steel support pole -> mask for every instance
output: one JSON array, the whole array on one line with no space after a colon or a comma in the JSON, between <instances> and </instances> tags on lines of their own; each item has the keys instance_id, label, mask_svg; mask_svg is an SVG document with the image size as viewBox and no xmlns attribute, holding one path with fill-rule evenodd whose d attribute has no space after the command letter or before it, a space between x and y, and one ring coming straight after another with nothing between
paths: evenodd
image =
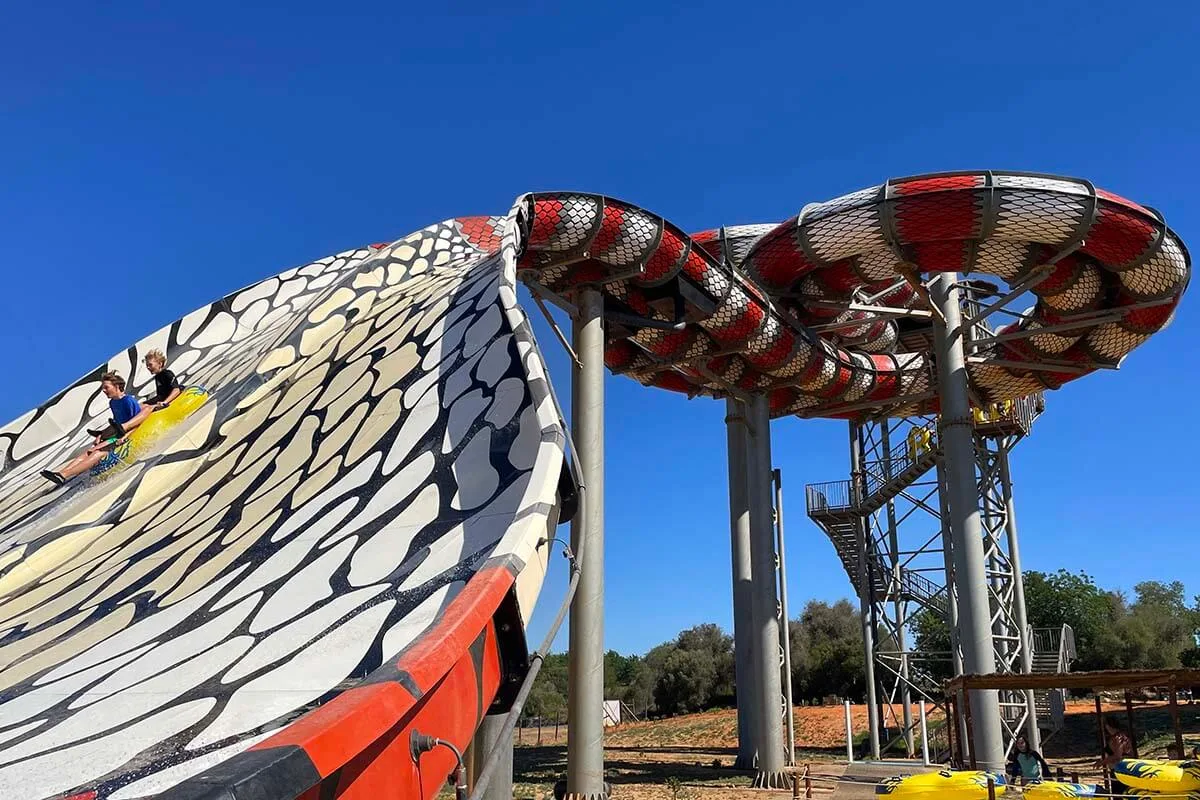
<instances>
[{"instance_id":1,"label":"steel support pole","mask_svg":"<svg viewBox=\"0 0 1200 800\"><path fill-rule=\"evenodd\" d=\"M735 674L738 729L738 748L734 767L738 769L753 769L756 764L758 747L757 736L755 679L753 639L753 609L749 491L748 430L744 403L729 397L726 402L726 412L733 591Z\"/></svg>"},{"instance_id":2,"label":"steel support pole","mask_svg":"<svg viewBox=\"0 0 1200 800\"><path fill-rule=\"evenodd\" d=\"M774 469L772 473L774 483L775 523L777 534L777 542L781 620L779 631L783 653L783 664L782 677L785 714L784 718L787 744L787 766L795 766L795 740L790 638L790 623L786 574L785 535L783 513L783 495L781 473L781 469Z\"/></svg>"},{"instance_id":3,"label":"steel support pole","mask_svg":"<svg viewBox=\"0 0 1200 800\"><path fill-rule=\"evenodd\" d=\"M998 440L999 474L1005 508L1008 555L1013 577L1013 610L1016 624L1019 629L1021 652L1021 671L1025 674L1032 674L1032 645L1028 619L1020 555L1009 459L1009 446L1006 440ZM1034 690L1026 690L1025 695L1028 715L1027 742L1032 749L1041 751L1040 731L1038 727Z\"/></svg>"},{"instance_id":4,"label":"steel support pole","mask_svg":"<svg viewBox=\"0 0 1200 800\"><path fill-rule=\"evenodd\" d=\"M894 611L896 622L896 645L899 653L900 689L900 701L902 705L902 723L907 757L912 758L915 752L909 662L906 641L904 600L900 591L902 572L901 559L899 551L898 528L894 499L889 499L886 505L886 515L888 526L889 546L892 556L892 580L894 599ZM885 418L880 423L880 441L887 467L887 478L892 478L892 468L889 419Z\"/></svg>"},{"instance_id":5,"label":"steel support pole","mask_svg":"<svg viewBox=\"0 0 1200 800\"><path fill-rule=\"evenodd\" d=\"M780 632L778 623L779 605L777 594L776 559L772 513L770 423L768 402L764 396L754 396L747 404L752 435L750 453L751 495L751 552L753 581L754 647L759 703L756 719L758 723L759 759L753 785L757 788L786 788L789 784L784 768L782 713Z\"/></svg>"},{"instance_id":6,"label":"steel support pole","mask_svg":"<svg viewBox=\"0 0 1200 800\"><path fill-rule=\"evenodd\" d=\"M866 694L866 703L868 710L870 758L878 760L880 756L880 729L875 674L874 644L875 634L872 622L872 603L868 564L869 550L867 546L867 518L859 516L857 520L857 588L859 594L864 653ZM866 492L863 459L863 446L860 426L852 421L849 425L851 464L851 502L856 505L864 498Z\"/></svg>"},{"instance_id":7,"label":"steel support pole","mask_svg":"<svg viewBox=\"0 0 1200 800\"><path fill-rule=\"evenodd\" d=\"M975 442L964 351L964 334L957 277L955 273L941 273L932 283L931 294L945 321L945 329L936 344L942 418L940 438L945 460L945 472L959 606L960 637L965 672L983 675L995 673L995 666L976 471ZM998 696L996 690L972 690L970 699L975 762L983 769L1004 769L1005 750Z\"/></svg>"},{"instance_id":8,"label":"steel support pole","mask_svg":"<svg viewBox=\"0 0 1200 800\"><path fill-rule=\"evenodd\" d=\"M604 674L604 379L605 375L604 352L603 298L598 289L586 288L579 292L578 315L574 322L573 340L579 363L574 372L572 429L585 488L582 507L570 524L573 550L584 553L578 588L571 607L569 635L567 797L576 800L601 800L604 796L603 704Z\"/></svg>"},{"instance_id":9,"label":"steel support pole","mask_svg":"<svg viewBox=\"0 0 1200 800\"><path fill-rule=\"evenodd\" d=\"M487 756L503 734L506 720L506 714L486 715L476 732L470 749L475 753L470 771L470 785L473 792ZM483 794L483 800L512 800L513 792L513 742L510 734L498 767L493 773Z\"/></svg>"},{"instance_id":10,"label":"steel support pole","mask_svg":"<svg viewBox=\"0 0 1200 800\"><path fill-rule=\"evenodd\" d=\"M951 651L951 664L954 677L964 675L961 645L959 640L958 605L953 562L953 544L949 524L950 513L947 502L948 493L945 474L944 459L939 458L936 468L941 526L941 531L946 581L946 613L945 620L948 628ZM966 731L966 721L961 703L948 703L948 712L952 711L957 718L955 722L958 731ZM970 752L965 736L959 736L960 757L965 764Z\"/></svg>"},{"instance_id":11,"label":"steel support pole","mask_svg":"<svg viewBox=\"0 0 1200 800\"><path fill-rule=\"evenodd\" d=\"M959 639L957 594L954 570L952 535L949 526L949 509L947 503L947 494L944 461L939 458L936 469L938 485L939 505L942 528L941 532L946 579L946 621L949 631L952 669L955 676L962 676L963 672L962 653Z\"/></svg>"}]
</instances>

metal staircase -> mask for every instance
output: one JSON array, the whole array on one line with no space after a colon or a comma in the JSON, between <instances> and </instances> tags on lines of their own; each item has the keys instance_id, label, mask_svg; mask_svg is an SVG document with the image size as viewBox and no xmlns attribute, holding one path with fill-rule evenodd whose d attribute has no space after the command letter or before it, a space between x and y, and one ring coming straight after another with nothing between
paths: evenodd
<instances>
[{"instance_id":1,"label":"metal staircase","mask_svg":"<svg viewBox=\"0 0 1200 800\"><path fill-rule=\"evenodd\" d=\"M830 539L853 585L857 586L859 581L859 521L882 508L936 465L940 453L932 443L924 447L915 447L906 442L893 449L889 458L864 463L863 481L865 492L859 500L850 480L807 485L806 502L808 515ZM898 576L873 552L868 558L867 566L873 601L881 601L887 598L914 601L941 614L945 612L945 590L920 573L903 567L897 570Z\"/></svg>"},{"instance_id":2,"label":"metal staircase","mask_svg":"<svg viewBox=\"0 0 1200 800\"><path fill-rule=\"evenodd\" d=\"M1068 624L1057 628L1029 628L1033 673L1056 674L1069 672L1076 655L1073 629ZM1034 694L1039 728L1051 735L1061 730L1064 724L1063 690L1036 690Z\"/></svg>"},{"instance_id":3,"label":"metal staircase","mask_svg":"<svg viewBox=\"0 0 1200 800\"><path fill-rule=\"evenodd\" d=\"M821 488L827 484L808 486L809 515L825 533L832 543L852 584L858 586L859 574L858 516L851 508L819 507L814 510L813 503L826 502L828 495L821 496ZM899 584L895 583L892 572L877 556L871 555L868 559L867 568L874 602L889 598L914 601L941 614L945 612L945 591L922 574L905 568L899 570ZM844 487L848 493L849 481L843 481Z\"/></svg>"}]
</instances>

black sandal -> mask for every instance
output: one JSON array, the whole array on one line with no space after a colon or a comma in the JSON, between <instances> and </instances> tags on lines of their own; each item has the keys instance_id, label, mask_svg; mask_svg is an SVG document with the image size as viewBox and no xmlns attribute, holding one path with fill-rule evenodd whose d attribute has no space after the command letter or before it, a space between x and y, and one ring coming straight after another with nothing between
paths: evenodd
<instances>
[{"instance_id":1,"label":"black sandal","mask_svg":"<svg viewBox=\"0 0 1200 800\"><path fill-rule=\"evenodd\" d=\"M118 438L124 435L124 430L122 426L114 420L110 419L108 425L101 429L86 429L86 432L94 437L105 439L112 438Z\"/></svg>"},{"instance_id":2,"label":"black sandal","mask_svg":"<svg viewBox=\"0 0 1200 800\"><path fill-rule=\"evenodd\" d=\"M57 486L63 486L66 481L59 473L49 470L42 470L40 475L53 483Z\"/></svg>"}]
</instances>

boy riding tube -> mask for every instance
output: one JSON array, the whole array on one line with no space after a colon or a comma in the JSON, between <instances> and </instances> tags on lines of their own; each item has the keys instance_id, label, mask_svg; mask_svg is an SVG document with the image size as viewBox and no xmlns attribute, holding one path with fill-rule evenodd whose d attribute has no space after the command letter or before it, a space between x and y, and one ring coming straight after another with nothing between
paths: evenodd
<instances>
[{"instance_id":1,"label":"boy riding tube","mask_svg":"<svg viewBox=\"0 0 1200 800\"><path fill-rule=\"evenodd\" d=\"M155 379L155 394L143 399L143 404L137 414L123 424L114 417L104 429L88 429L88 433L100 439L105 439L122 436L142 423L152 413L166 407L181 393L182 389L174 372L166 368L166 358L162 350L154 349L145 354L144 362Z\"/></svg>"},{"instance_id":2,"label":"boy riding tube","mask_svg":"<svg viewBox=\"0 0 1200 800\"><path fill-rule=\"evenodd\" d=\"M115 430L112 435L101 436L101 432L87 431L96 437L92 445L85 451L55 470L43 470L40 475L60 487L68 480L96 466L107 457L115 457L110 451L122 442L125 435L141 421L132 422L143 410L136 398L125 393L125 380L116 372L107 372L101 376L101 391L109 400L109 406L113 416L112 420Z\"/></svg>"}]
</instances>

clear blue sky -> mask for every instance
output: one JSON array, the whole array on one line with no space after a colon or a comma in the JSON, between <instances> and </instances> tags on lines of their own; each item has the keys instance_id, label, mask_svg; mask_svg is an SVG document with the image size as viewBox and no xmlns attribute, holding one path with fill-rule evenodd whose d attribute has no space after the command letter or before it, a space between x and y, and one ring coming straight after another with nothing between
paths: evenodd
<instances>
[{"instance_id":1,"label":"clear blue sky","mask_svg":"<svg viewBox=\"0 0 1200 800\"><path fill-rule=\"evenodd\" d=\"M563 187L607 193L638 203L688 229L784 219L804 205L903 174L963 168L1019 169L1077 175L1160 209L1194 251L1200 253L1200 117L1195 100L1200 16L1191 5L1003 3L692 3L685 15L651 11L650 4L398 3L160 4L19 4L7 10L0 62L0 272L4 277L0 345L9 381L0 403L0 419L11 420L129 342L228 291L333 251L396 237L450 216L504 212L523 191ZM1198 304L1195 288L1170 329L1133 355L1120 372L1094 376L1049 396L1047 415L1013 460L1025 563L1032 569L1084 568L1106 585L1129 589L1142 579L1184 580L1195 593L1196 428ZM731 621L723 407L608 378L608 647L640 652L694 623ZM845 477L845 430L843 423L787 421L775 425L775 454L788 483L791 606L849 595L850 587L828 543L801 514L803 483ZM539 319L538 328L562 402L569 408L569 371L560 349ZM532 630L539 638L564 585L558 559Z\"/></svg>"}]
</instances>

